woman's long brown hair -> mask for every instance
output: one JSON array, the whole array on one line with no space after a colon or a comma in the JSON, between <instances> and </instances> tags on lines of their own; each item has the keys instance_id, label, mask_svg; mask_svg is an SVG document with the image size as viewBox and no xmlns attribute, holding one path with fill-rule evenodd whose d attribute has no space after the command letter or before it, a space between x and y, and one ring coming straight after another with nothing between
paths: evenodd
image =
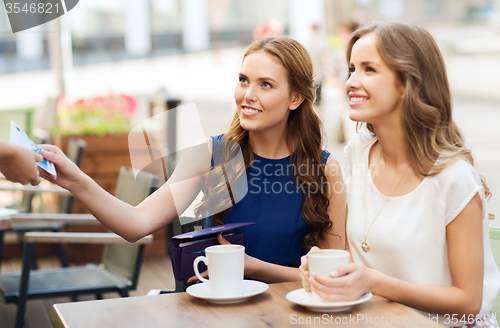
<instances>
[{"instance_id":1,"label":"woman's long brown hair","mask_svg":"<svg viewBox=\"0 0 500 328\"><path fill-rule=\"evenodd\" d=\"M474 166L474 161L470 150L465 145L464 138L452 117L452 107L451 94L444 61L440 51L433 37L424 29L416 25L407 23L392 22L375 24L358 29L352 35L347 47L346 56L349 63L353 45L364 35L372 33L376 34L376 46L381 57L388 66L396 72L400 82L404 87L404 92L401 108L401 116L405 135L407 154L414 171L424 176L431 176L436 174L459 159L463 159ZM491 197L491 191L481 177L487 200ZM366 128L374 134L373 126L368 123Z\"/></svg>"},{"instance_id":2,"label":"woman's long brown hair","mask_svg":"<svg viewBox=\"0 0 500 328\"><path fill-rule=\"evenodd\" d=\"M302 241L302 245L307 248L317 244L319 240L324 238L332 226L327 210L329 203L327 191L321 187L328 183L324 167L322 163L322 123L313 108L313 104L315 95L313 83L313 67L311 59L306 49L299 43L291 38L282 36L261 39L253 43L247 50L242 60L255 52L263 51L277 58L288 72L288 79L290 92L297 92L305 97L301 105L289 113L286 132L286 139L289 149L295 150L290 159L296 168L307 167L306 174L302 174L301 170L294 170L296 180L298 184L304 186L304 194L302 206L302 214L310 229ZM249 168L253 160L253 151L249 139L248 131L241 127L239 112L237 111L233 118L231 125L224 138L227 141L233 141L241 147L246 168ZM200 215L211 204L222 197L216 197L229 188L229 183L224 184L216 183L207 186L209 193L195 211ZM229 210L212 215L215 224L221 225ZM228 162L235 149L223 152L223 163ZM230 148L230 142L223 144Z\"/></svg>"}]
</instances>

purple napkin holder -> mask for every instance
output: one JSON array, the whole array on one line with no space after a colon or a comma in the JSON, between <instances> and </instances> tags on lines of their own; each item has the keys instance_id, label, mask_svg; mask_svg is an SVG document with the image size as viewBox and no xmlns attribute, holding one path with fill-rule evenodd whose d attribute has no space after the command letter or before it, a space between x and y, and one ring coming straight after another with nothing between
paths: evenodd
<instances>
[{"instance_id":1,"label":"purple napkin holder","mask_svg":"<svg viewBox=\"0 0 500 328\"><path fill-rule=\"evenodd\" d=\"M243 233L235 234L234 231L235 229L255 224L254 222L245 222L241 223L233 223L221 225L173 236L168 245L175 279L179 281L187 279L195 275L193 267L194 260L199 256L204 256L207 247L219 244L217 240L217 235L222 232L223 237L232 244L236 244L243 245ZM202 272L208 268L201 262L199 265L199 271Z\"/></svg>"}]
</instances>

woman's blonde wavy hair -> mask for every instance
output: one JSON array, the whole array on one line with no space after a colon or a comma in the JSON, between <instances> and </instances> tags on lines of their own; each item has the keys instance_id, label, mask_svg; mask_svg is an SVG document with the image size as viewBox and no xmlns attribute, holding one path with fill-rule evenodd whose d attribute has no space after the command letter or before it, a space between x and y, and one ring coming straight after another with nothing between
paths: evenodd
<instances>
[{"instance_id":1,"label":"woman's blonde wavy hair","mask_svg":"<svg viewBox=\"0 0 500 328\"><path fill-rule=\"evenodd\" d=\"M296 179L298 183L304 186L306 196L303 197L302 214L310 229L303 239L302 244L305 248L309 248L325 237L332 226L327 210L329 203L328 195L317 190L327 181L324 166L320 166L320 170L314 170L311 166L322 162L322 123L313 108L313 104L315 95L313 83L313 65L307 50L298 42L288 37L281 36L265 38L254 42L245 52L242 62L250 55L259 51L263 51L277 58L287 71L290 93L294 91L304 96L304 100L300 106L290 112L287 124L286 136L287 146L295 151L291 156L291 160L296 168L308 166L306 174L301 174L300 170L295 170L297 174ZM222 154L222 163L227 163L235 153L231 141L240 145L246 168L250 167L254 157L252 147L250 143L248 131L241 127L239 112L237 111L234 116L230 127L224 138L228 142L224 142ZM214 205L220 197L221 193L231 190L227 181L225 185L209 182L206 189L209 193L196 210L197 214L201 214L209 206ZM215 224L222 224L230 209L212 216ZM212 170L218 170L221 165L216 165ZM234 204L235 195L231 194ZM220 176L226 173L221 171Z\"/></svg>"},{"instance_id":2,"label":"woman's blonde wavy hair","mask_svg":"<svg viewBox=\"0 0 500 328\"><path fill-rule=\"evenodd\" d=\"M413 170L424 176L431 176L436 174L459 159L463 159L473 165L474 161L470 150L465 145L464 138L452 117L452 105L450 89L445 66L441 53L433 37L422 27L408 23L392 22L390 23L376 23L359 29L354 32L348 44L346 52L347 62L350 62L352 48L356 41L365 35L372 33L376 35L376 46L381 57L389 67L395 71L400 82L404 87L404 93L401 106L401 116L404 129L408 155ZM482 177L483 186L487 200L492 196L490 190ZM370 132L374 134L373 126L367 122L366 127Z\"/></svg>"}]
</instances>

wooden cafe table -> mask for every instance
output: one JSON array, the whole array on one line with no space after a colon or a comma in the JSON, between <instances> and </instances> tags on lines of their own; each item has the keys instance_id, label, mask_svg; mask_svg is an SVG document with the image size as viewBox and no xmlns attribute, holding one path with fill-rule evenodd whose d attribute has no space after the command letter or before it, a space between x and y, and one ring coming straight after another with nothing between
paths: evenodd
<instances>
[{"instance_id":1,"label":"wooden cafe table","mask_svg":"<svg viewBox=\"0 0 500 328\"><path fill-rule=\"evenodd\" d=\"M0 231L4 230L8 230L12 228L12 222L9 216L10 215L17 213L17 210L12 210L0 208ZM0 259L1 257L1 252L0 254Z\"/></svg>"},{"instance_id":2,"label":"wooden cafe table","mask_svg":"<svg viewBox=\"0 0 500 328\"><path fill-rule=\"evenodd\" d=\"M51 320L55 328L102 328L106 327L137 328L176 327L183 328L200 327L205 328L220 327L241 328L272 327L316 327L335 326L339 324L344 327L441 327L415 311L402 305L374 295L368 302L354 306L347 312L326 314L312 312L285 299L286 293L302 287L300 282L287 283L271 284L266 292L251 298L245 302L228 305L218 305L209 303L202 299L195 298L186 293L164 294L157 295L57 304L52 307Z\"/></svg>"}]
</instances>

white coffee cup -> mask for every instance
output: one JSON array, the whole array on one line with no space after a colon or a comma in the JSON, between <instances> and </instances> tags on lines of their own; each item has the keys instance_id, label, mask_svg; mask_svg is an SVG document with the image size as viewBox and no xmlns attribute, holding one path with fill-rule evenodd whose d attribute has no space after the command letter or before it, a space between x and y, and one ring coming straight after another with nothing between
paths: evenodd
<instances>
[{"instance_id":1,"label":"white coffee cup","mask_svg":"<svg viewBox=\"0 0 500 328\"><path fill-rule=\"evenodd\" d=\"M347 265L349 262L350 255L348 251L343 250L331 249L321 249L308 253L307 257L308 257L309 270L310 274L314 273L318 275L326 277L330 277L330 273L338 267L343 265ZM318 295L314 292L312 292L312 297L313 301L323 302Z\"/></svg>"},{"instance_id":2,"label":"white coffee cup","mask_svg":"<svg viewBox=\"0 0 500 328\"><path fill-rule=\"evenodd\" d=\"M243 294L244 262L244 246L238 245L226 245L209 246L205 250L205 256L201 256L196 258L193 264L195 273L199 280L209 285L212 296L222 296L226 297L235 296L239 296ZM201 276L198 269L198 264L201 260L208 266L209 281Z\"/></svg>"}]
</instances>

